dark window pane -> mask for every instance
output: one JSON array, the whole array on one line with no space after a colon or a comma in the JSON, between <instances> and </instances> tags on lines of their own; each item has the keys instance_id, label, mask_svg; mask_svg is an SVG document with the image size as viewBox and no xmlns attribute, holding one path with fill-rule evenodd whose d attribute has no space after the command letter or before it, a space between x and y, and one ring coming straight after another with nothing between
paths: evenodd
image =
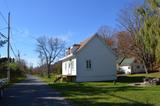
<instances>
[{"instance_id":1,"label":"dark window pane","mask_svg":"<svg viewBox=\"0 0 160 106\"><path fill-rule=\"evenodd\" d=\"M89 68L91 68L91 60L89 60Z\"/></svg>"}]
</instances>

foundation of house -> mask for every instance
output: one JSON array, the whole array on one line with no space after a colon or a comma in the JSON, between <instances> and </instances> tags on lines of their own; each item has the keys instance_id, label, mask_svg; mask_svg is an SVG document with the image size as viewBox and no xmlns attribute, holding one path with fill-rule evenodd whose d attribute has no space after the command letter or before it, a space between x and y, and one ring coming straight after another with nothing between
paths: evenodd
<instances>
[{"instance_id":1,"label":"foundation of house","mask_svg":"<svg viewBox=\"0 0 160 106\"><path fill-rule=\"evenodd\" d=\"M56 82L75 82L76 80L76 76L67 76L57 75L55 80L53 81Z\"/></svg>"},{"instance_id":2,"label":"foundation of house","mask_svg":"<svg viewBox=\"0 0 160 106\"><path fill-rule=\"evenodd\" d=\"M68 82L75 82L76 80L76 76L63 76L63 81Z\"/></svg>"}]
</instances>

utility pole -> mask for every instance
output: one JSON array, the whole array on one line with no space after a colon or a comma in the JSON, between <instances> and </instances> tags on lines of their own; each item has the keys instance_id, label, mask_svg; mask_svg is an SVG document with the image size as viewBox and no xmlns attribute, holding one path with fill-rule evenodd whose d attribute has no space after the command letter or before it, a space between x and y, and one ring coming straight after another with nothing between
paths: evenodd
<instances>
[{"instance_id":1,"label":"utility pole","mask_svg":"<svg viewBox=\"0 0 160 106\"><path fill-rule=\"evenodd\" d=\"M8 38L7 36L8 40L7 51L8 65L7 76L9 82L10 80L10 65L9 67L10 61L10 11L8 14Z\"/></svg>"},{"instance_id":2,"label":"utility pole","mask_svg":"<svg viewBox=\"0 0 160 106\"><path fill-rule=\"evenodd\" d=\"M20 51L18 49L18 62L20 62Z\"/></svg>"}]
</instances>

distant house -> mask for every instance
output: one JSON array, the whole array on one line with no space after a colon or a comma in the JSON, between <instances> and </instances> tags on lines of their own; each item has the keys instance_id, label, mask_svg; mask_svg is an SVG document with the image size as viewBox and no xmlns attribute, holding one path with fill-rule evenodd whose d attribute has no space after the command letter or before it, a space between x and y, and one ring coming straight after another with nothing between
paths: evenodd
<instances>
[{"instance_id":1,"label":"distant house","mask_svg":"<svg viewBox=\"0 0 160 106\"><path fill-rule=\"evenodd\" d=\"M119 58L117 61L118 66L117 66L119 71L126 73L125 74L140 73L145 72L144 69L144 68L143 64L140 63L136 61L136 58L132 57L134 58Z\"/></svg>"},{"instance_id":2,"label":"distant house","mask_svg":"<svg viewBox=\"0 0 160 106\"><path fill-rule=\"evenodd\" d=\"M74 77L77 82L94 81L100 81L115 80L116 78L116 59L115 55L111 49L107 46L105 42L100 36L96 35L95 35L88 39L87 39L79 44L75 44L71 47L67 49L65 57L61 59L62 63L62 75L65 76L70 77Z\"/></svg>"}]
</instances>

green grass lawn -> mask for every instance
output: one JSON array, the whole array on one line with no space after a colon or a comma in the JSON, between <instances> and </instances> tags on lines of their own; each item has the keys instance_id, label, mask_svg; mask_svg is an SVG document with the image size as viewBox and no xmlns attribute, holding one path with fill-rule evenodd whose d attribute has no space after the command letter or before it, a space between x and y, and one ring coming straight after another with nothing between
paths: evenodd
<instances>
[{"instance_id":1,"label":"green grass lawn","mask_svg":"<svg viewBox=\"0 0 160 106\"><path fill-rule=\"evenodd\" d=\"M26 79L26 76L18 76L14 77L16 76L12 77L11 75L10 83L16 83L22 81ZM6 76L4 77L0 77L0 79L7 78Z\"/></svg>"},{"instance_id":2,"label":"green grass lawn","mask_svg":"<svg viewBox=\"0 0 160 106\"><path fill-rule=\"evenodd\" d=\"M43 76L39 75L34 75L40 78L45 82L49 84L52 84L56 78L55 75L51 74L51 78L47 78L49 77L47 75Z\"/></svg>"},{"instance_id":3,"label":"green grass lawn","mask_svg":"<svg viewBox=\"0 0 160 106\"><path fill-rule=\"evenodd\" d=\"M146 75L144 74L140 74L130 75L123 77L119 77L118 79L119 83L118 81L115 86L113 82L95 82L75 83L50 83L49 85L55 89L61 92L62 96L63 96L77 106L160 106L160 86L137 87L128 86L128 83L137 82L138 82L142 81L144 77L160 77L160 73L154 73Z\"/></svg>"},{"instance_id":4,"label":"green grass lawn","mask_svg":"<svg viewBox=\"0 0 160 106\"><path fill-rule=\"evenodd\" d=\"M11 83L17 83L22 81L26 79L26 76L21 76L17 77L11 80Z\"/></svg>"}]
</instances>

